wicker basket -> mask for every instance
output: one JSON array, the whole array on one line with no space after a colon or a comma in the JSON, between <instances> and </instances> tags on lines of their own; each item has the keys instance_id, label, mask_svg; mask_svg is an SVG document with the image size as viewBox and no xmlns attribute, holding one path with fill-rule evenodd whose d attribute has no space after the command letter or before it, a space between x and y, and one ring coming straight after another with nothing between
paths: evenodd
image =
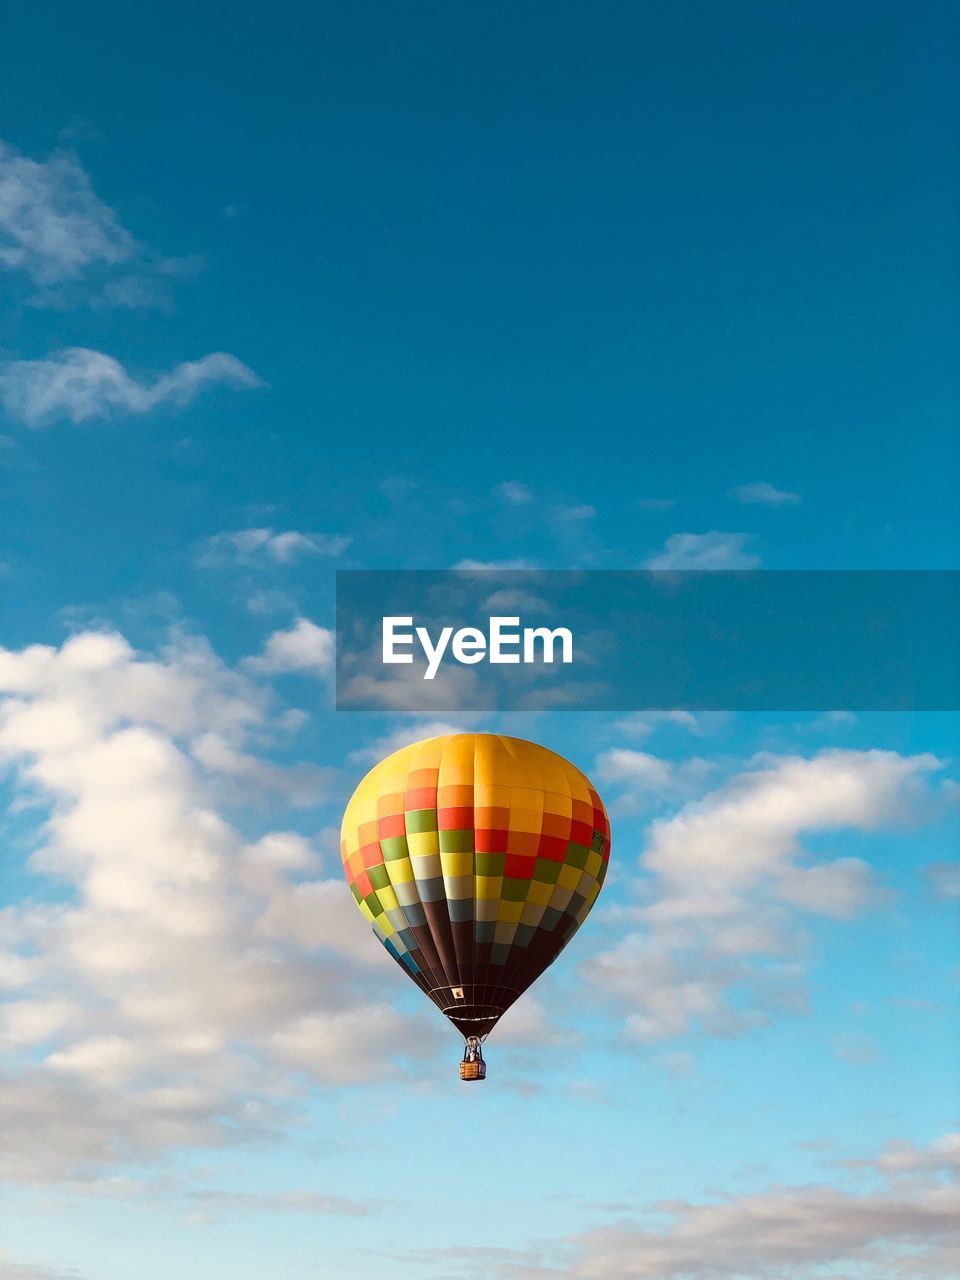
<instances>
[{"instance_id":1,"label":"wicker basket","mask_svg":"<svg viewBox=\"0 0 960 1280\"><path fill-rule=\"evenodd\" d=\"M464 1081L484 1080L486 1073L486 1064L481 1060L476 1061L461 1061L459 1067L460 1079Z\"/></svg>"}]
</instances>

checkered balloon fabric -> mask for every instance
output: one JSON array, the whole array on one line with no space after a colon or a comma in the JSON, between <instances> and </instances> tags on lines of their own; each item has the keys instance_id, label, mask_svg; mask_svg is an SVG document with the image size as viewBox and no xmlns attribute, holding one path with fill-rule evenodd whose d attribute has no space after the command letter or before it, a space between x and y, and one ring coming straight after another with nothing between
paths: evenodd
<instances>
[{"instance_id":1,"label":"checkered balloon fabric","mask_svg":"<svg viewBox=\"0 0 960 1280\"><path fill-rule=\"evenodd\" d=\"M533 742L492 734L456 734L428 739L399 750L377 765L358 786L344 814L340 842L346 875L357 904L388 951L464 1035L486 1036L506 1009L549 966L586 918L602 886L610 853L610 826L604 805L587 778L559 755Z\"/></svg>"}]
</instances>

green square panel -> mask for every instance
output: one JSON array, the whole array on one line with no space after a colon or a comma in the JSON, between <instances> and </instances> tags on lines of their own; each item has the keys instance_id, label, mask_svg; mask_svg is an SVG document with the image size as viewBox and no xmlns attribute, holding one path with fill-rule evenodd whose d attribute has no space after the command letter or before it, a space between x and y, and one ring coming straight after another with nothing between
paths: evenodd
<instances>
[{"instance_id":1,"label":"green square panel","mask_svg":"<svg viewBox=\"0 0 960 1280\"><path fill-rule=\"evenodd\" d=\"M563 864L549 859L538 857L535 864L533 878L542 883L556 884L561 868Z\"/></svg>"},{"instance_id":2,"label":"green square panel","mask_svg":"<svg viewBox=\"0 0 960 1280\"><path fill-rule=\"evenodd\" d=\"M579 869L584 869L590 851L585 846L569 842L565 859L566 863Z\"/></svg>"},{"instance_id":3,"label":"green square panel","mask_svg":"<svg viewBox=\"0 0 960 1280\"><path fill-rule=\"evenodd\" d=\"M376 892L372 892L362 899L374 915L379 915L384 914L384 908L380 902L379 898Z\"/></svg>"},{"instance_id":4,"label":"green square panel","mask_svg":"<svg viewBox=\"0 0 960 1280\"><path fill-rule=\"evenodd\" d=\"M526 900L530 883L530 879L517 879L505 877L502 884L501 893L501 899L508 901L522 902Z\"/></svg>"},{"instance_id":5,"label":"green square panel","mask_svg":"<svg viewBox=\"0 0 960 1280\"><path fill-rule=\"evenodd\" d=\"M503 875L505 861L505 855L501 853L481 853L476 853L475 872L476 876L487 876L491 877Z\"/></svg>"},{"instance_id":6,"label":"green square panel","mask_svg":"<svg viewBox=\"0 0 960 1280\"><path fill-rule=\"evenodd\" d=\"M473 851L474 843L474 830L450 830L439 832L439 843L441 852L455 853L460 852L466 853Z\"/></svg>"},{"instance_id":7,"label":"green square panel","mask_svg":"<svg viewBox=\"0 0 960 1280\"><path fill-rule=\"evenodd\" d=\"M395 860L408 857L410 853L405 835L380 839L380 845L384 860Z\"/></svg>"},{"instance_id":8,"label":"green square panel","mask_svg":"<svg viewBox=\"0 0 960 1280\"><path fill-rule=\"evenodd\" d=\"M390 882L388 870L383 863L368 870L368 876L374 888L378 890L387 886Z\"/></svg>"},{"instance_id":9,"label":"green square panel","mask_svg":"<svg viewBox=\"0 0 960 1280\"><path fill-rule=\"evenodd\" d=\"M436 809L408 811L405 815L405 825L408 833L417 833L438 831L438 815Z\"/></svg>"}]
</instances>

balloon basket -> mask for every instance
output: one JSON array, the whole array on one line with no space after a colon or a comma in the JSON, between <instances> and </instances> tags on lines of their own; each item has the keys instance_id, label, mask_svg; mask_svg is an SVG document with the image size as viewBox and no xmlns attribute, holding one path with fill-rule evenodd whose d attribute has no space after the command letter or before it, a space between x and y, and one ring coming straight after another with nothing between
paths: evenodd
<instances>
[{"instance_id":1,"label":"balloon basket","mask_svg":"<svg viewBox=\"0 0 960 1280\"><path fill-rule=\"evenodd\" d=\"M461 1081L473 1081L486 1079L486 1065L483 1058L480 1038L475 1036L468 1036L466 1042L463 1057L459 1065L459 1077Z\"/></svg>"}]
</instances>

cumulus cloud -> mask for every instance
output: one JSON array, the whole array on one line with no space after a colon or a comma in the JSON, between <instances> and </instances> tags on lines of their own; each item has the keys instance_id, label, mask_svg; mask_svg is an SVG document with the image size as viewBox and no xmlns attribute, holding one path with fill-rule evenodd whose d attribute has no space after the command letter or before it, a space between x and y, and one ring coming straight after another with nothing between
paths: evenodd
<instances>
[{"instance_id":1,"label":"cumulus cloud","mask_svg":"<svg viewBox=\"0 0 960 1280\"><path fill-rule=\"evenodd\" d=\"M801 502L800 494L778 489L766 481L747 483L732 490L730 496L743 504L773 506L796 505Z\"/></svg>"},{"instance_id":2,"label":"cumulus cloud","mask_svg":"<svg viewBox=\"0 0 960 1280\"><path fill-rule=\"evenodd\" d=\"M767 1021L774 1011L802 1012L807 1005L802 979L803 917L813 915L846 921L883 900L871 866L855 856L814 856L803 848L803 837L846 830L870 831L905 818L926 791L925 778L941 766L931 755L903 756L893 752L830 750L813 757L765 758L704 797L649 825L641 866L641 898L627 916L643 926L584 963L585 972L595 987L619 998L626 1010L626 1035L641 1043L682 1035L695 1026L717 1035L734 1035ZM642 752L616 757L629 763Z\"/></svg>"},{"instance_id":3,"label":"cumulus cloud","mask_svg":"<svg viewBox=\"0 0 960 1280\"><path fill-rule=\"evenodd\" d=\"M759 557L747 549L752 539L752 535L740 532L734 533L711 531L702 534L682 533L671 535L661 550L651 555L645 562L645 567L652 570L741 570L757 567L761 562Z\"/></svg>"},{"instance_id":4,"label":"cumulus cloud","mask_svg":"<svg viewBox=\"0 0 960 1280\"><path fill-rule=\"evenodd\" d=\"M248 661L248 665L253 669L272 674L296 673L326 676L332 671L335 657L335 637L332 631L317 625L305 618L299 616L291 628L274 632L267 639L262 654Z\"/></svg>"},{"instance_id":5,"label":"cumulus cloud","mask_svg":"<svg viewBox=\"0 0 960 1280\"><path fill-rule=\"evenodd\" d=\"M372 940L338 871L324 877L321 854L311 841L282 829L252 838L218 812L214 774L253 757L249 745L271 731L269 703L250 679L229 669L202 643L179 641L155 658L137 654L119 634L83 633L62 645L0 651L0 759L37 817L29 870L48 880L50 893L0 915L0 969L11 995L0 1032L9 1065L0 1085L5 1167L13 1178L38 1179L80 1176L177 1147L221 1145L270 1133L294 1104L299 1077L333 1085L393 1069L396 1043L414 1043L418 1054L432 1051L431 1027L401 1034L402 1015L386 1012L384 987L403 980ZM325 1047L310 1046L311 1029Z\"/></svg>"},{"instance_id":6,"label":"cumulus cloud","mask_svg":"<svg viewBox=\"0 0 960 1280\"><path fill-rule=\"evenodd\" d=\"M197 564L205 568L220 568L230 566L256 567L265 563L288 565L303 556L315 555L335 557L340 555L350 543L350 536L316 533L307 533L295 530L278 531L268 527L252 527L246 529L222 532L208 538L201 544L197 556Z\"/></svg>"},{"instance_id":7,"label":"cumulus cloud","mask_svg":"<svg viewBox=\"0 0 960 1280\"><path fill-rule=\"evenodd\" d=\"M262 386L260 379L236 357L220 351L195 361L183 362L151 383L134 379L117 359L89 348L67 348L45 359L8 361L0 367L0 398L8 414L36 429L63 418L74 423L143 414L158 408L181 408L192 402L203 389L220 383L238 390Z\"/></svg>"},{"instance_id":8,"label":"cumulus cloud","mask_svg":"<svg viewBox=\"0 0 960 1280\"><path fill-rule=\"evenodd\" d=\"M76 155L70 150L57 150L45 161L36 161L0 141L0 266L31 281L38 291L28 300L35 305L63 307L76 304L125 308L170 306L170 280L196 271L202 264L197 257L170 258L152 251L123 227L114 211L96 195L91 180Z\"/></svg>"}]
</instances>

